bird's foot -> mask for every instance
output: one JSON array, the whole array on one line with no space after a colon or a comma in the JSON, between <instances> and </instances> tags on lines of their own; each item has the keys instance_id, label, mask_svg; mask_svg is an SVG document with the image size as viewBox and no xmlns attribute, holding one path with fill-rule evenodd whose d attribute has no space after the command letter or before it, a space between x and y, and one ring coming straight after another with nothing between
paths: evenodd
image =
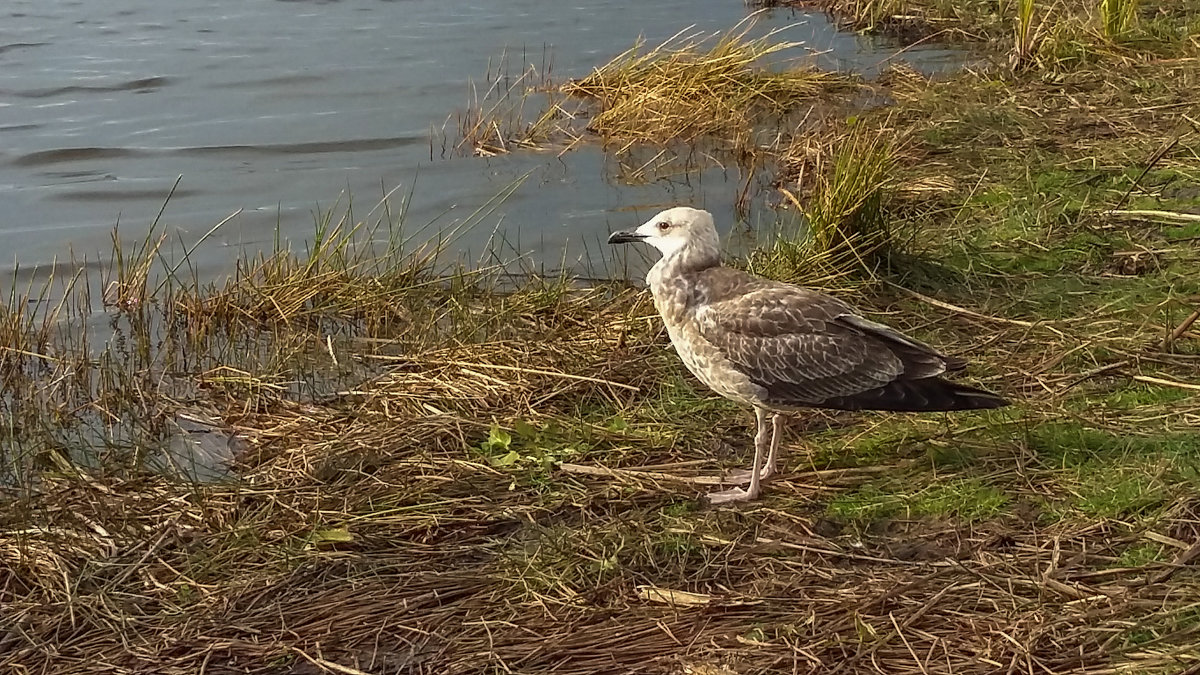
<instances>
[{"instance_id":1,"label":"bird's foot","mask_svg":"<svg viewBox=\"0 0 1200 675\"><path fill-rule=\"evenodd\" d=\"M751 481L753 474L752 470L737 470L721 476L721 483L739 485L746 484ZM764 467L760 472L760 480L764 481L770 478L774 473L774 469L770 467Z\"/></svg>"},{"instance_id":2,"label":"bird's foot","mask_svg":"<svg viewBox=\"0 0 1200 675\"><path fill-rule=\"evenodd\" d=\"M712 505L748 501L754 500L759 495L759 489L749 491L739 487L728 490L707 494L707 498Z\"/></svg>"}]
</instances>

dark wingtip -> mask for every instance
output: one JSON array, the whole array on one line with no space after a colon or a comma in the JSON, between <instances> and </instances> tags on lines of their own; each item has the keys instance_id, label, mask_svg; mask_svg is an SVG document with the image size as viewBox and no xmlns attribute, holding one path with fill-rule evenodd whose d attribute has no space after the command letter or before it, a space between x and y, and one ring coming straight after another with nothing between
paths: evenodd
<instances>
[{"instance_id":1,"label":"dark wingtip","mask_svg":"<svg viewBox=\"0 0 1200 675\"><path fill-rule=\"evenodd\" d=\"M912 381L912 389L916 390L918 400L923 398L926 407L917 409L930 411L943 410L948 411L994 409L1010 405L1010 401L989 391L937 378Z\"/></svg>"},{"instance_id":2,"label":"dark wingtip","mask_svg":"<svg viewBox=\"0 0 1200 675\"><path fill-rule=\"evenodd\" d=\"M937 378L925 378L914 380L898 380L881 387L852 396L829 399L822 403L821 407L855 410L872 410L906 412L957 411L1001 408L1011 404L1007 399L991 392Z\"/></svg>"},{"instance_id":3,"label":"dark wingtip","mask_svg":"<svg viewBox=\"0 0 1200 675\"><path fill-rule=\"evenodd\" d=\"M1004 407L1011 405L1011 401L1001 396L982 390L966 387L959 385L962 388L955 392L956 397L964 401L964 407L954 409L992 409Z\"/></svg>"},{"instance_id":4,"label":"dark wingtip","mask_svg":"<svg viewBox=\"0 0 1200 675\"><path fill-rule=\"evenodd\" d=\"M942 358L947 370L954 371L965 369L968 364L966 360L958 357L950 356L943 356Z\"/></svg>"}]
</instances>

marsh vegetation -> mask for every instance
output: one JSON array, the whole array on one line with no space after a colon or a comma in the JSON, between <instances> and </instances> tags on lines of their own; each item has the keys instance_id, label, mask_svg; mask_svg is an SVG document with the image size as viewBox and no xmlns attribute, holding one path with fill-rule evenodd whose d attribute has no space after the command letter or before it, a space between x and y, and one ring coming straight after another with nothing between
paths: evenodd
<instances>
[{"instance_id":1,"label":"marsh vegetation","mask_svg":"<svg viewBox=\"0 0 1200 675\"><path fill-rule=\"evenodd\" d=\"M1200 668L1200 354L1200 5L1194 2L897 2L821 2L849 25L878 30L906 21L941 39L966 39L986 63L935 80L898 66L873 83L802 70L766 73L754 66L773 46L733 32L702 44L686 34L657 48L636 47L550 97L554 105L501 119L476 109L459 140L488 152L602 142L614 152L671 156L680 145L715 148L768 174L780 208L780 234L737 263L777 278L817 284L972 363L971 378L1018 401L1001 412L931 416L820 413L797 416L786 438L785 470L762 501L735 510L702 506L708 475L742 463L750 414L704 391L675 359L645 294L621 280L600 284L522 275L485 260L466 268L440 255L455 228L487 223L504 194L457 223L409 224L402 197L361 215L344 206L320 215L310 245L246 255L228 279L204 283L189 270L188 252L152 230L137 247L116 245L101 273L82 271L11 291L0 320L3 426L0 431L0 667L15 673L612 673L616 672L1177 673ZM178 448L218 448L233 460L231 475L198 481ZM502 120L543 120L532 134Z\"/></svg>"}]
</instances>

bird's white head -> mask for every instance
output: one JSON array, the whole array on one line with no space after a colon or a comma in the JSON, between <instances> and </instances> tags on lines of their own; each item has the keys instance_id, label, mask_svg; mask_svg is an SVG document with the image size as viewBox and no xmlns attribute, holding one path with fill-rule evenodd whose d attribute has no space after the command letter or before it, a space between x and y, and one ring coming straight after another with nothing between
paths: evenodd
<instances>
[{"instance_id":1,"label":"bird's white head","mask_svg":"<svg viewBox=\"0 0 1200 675\"><path fill-rule=\"evenodd\" d=\"M686 207L676 207L662 211L634 230L614 232L608 239L609 244L644 242L653 246L661 252L664 260L683 254L696 264L715 264L720 258L719 238L711 214L707 211Z\"/></svg>"}]
</instances>

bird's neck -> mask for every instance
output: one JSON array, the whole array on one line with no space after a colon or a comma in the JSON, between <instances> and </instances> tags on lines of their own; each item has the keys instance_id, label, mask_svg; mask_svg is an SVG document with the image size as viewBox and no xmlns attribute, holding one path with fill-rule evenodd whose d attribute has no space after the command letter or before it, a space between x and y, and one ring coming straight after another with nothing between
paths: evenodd
<instances>
[{"instance_id":1,"label":"bird's neck","mask_svg":"<svg viewBox=\"0 0 1200 675\"><path fill-rule=\"evenodd\" d=\"M647 282L657 303L669 300L678 305L686 304L686 296L688 285L686 281L687 275L721 265L719 251L691 246L685 246L663 256L651 269L647 277Z\"/></svg>"}]
</instances>

